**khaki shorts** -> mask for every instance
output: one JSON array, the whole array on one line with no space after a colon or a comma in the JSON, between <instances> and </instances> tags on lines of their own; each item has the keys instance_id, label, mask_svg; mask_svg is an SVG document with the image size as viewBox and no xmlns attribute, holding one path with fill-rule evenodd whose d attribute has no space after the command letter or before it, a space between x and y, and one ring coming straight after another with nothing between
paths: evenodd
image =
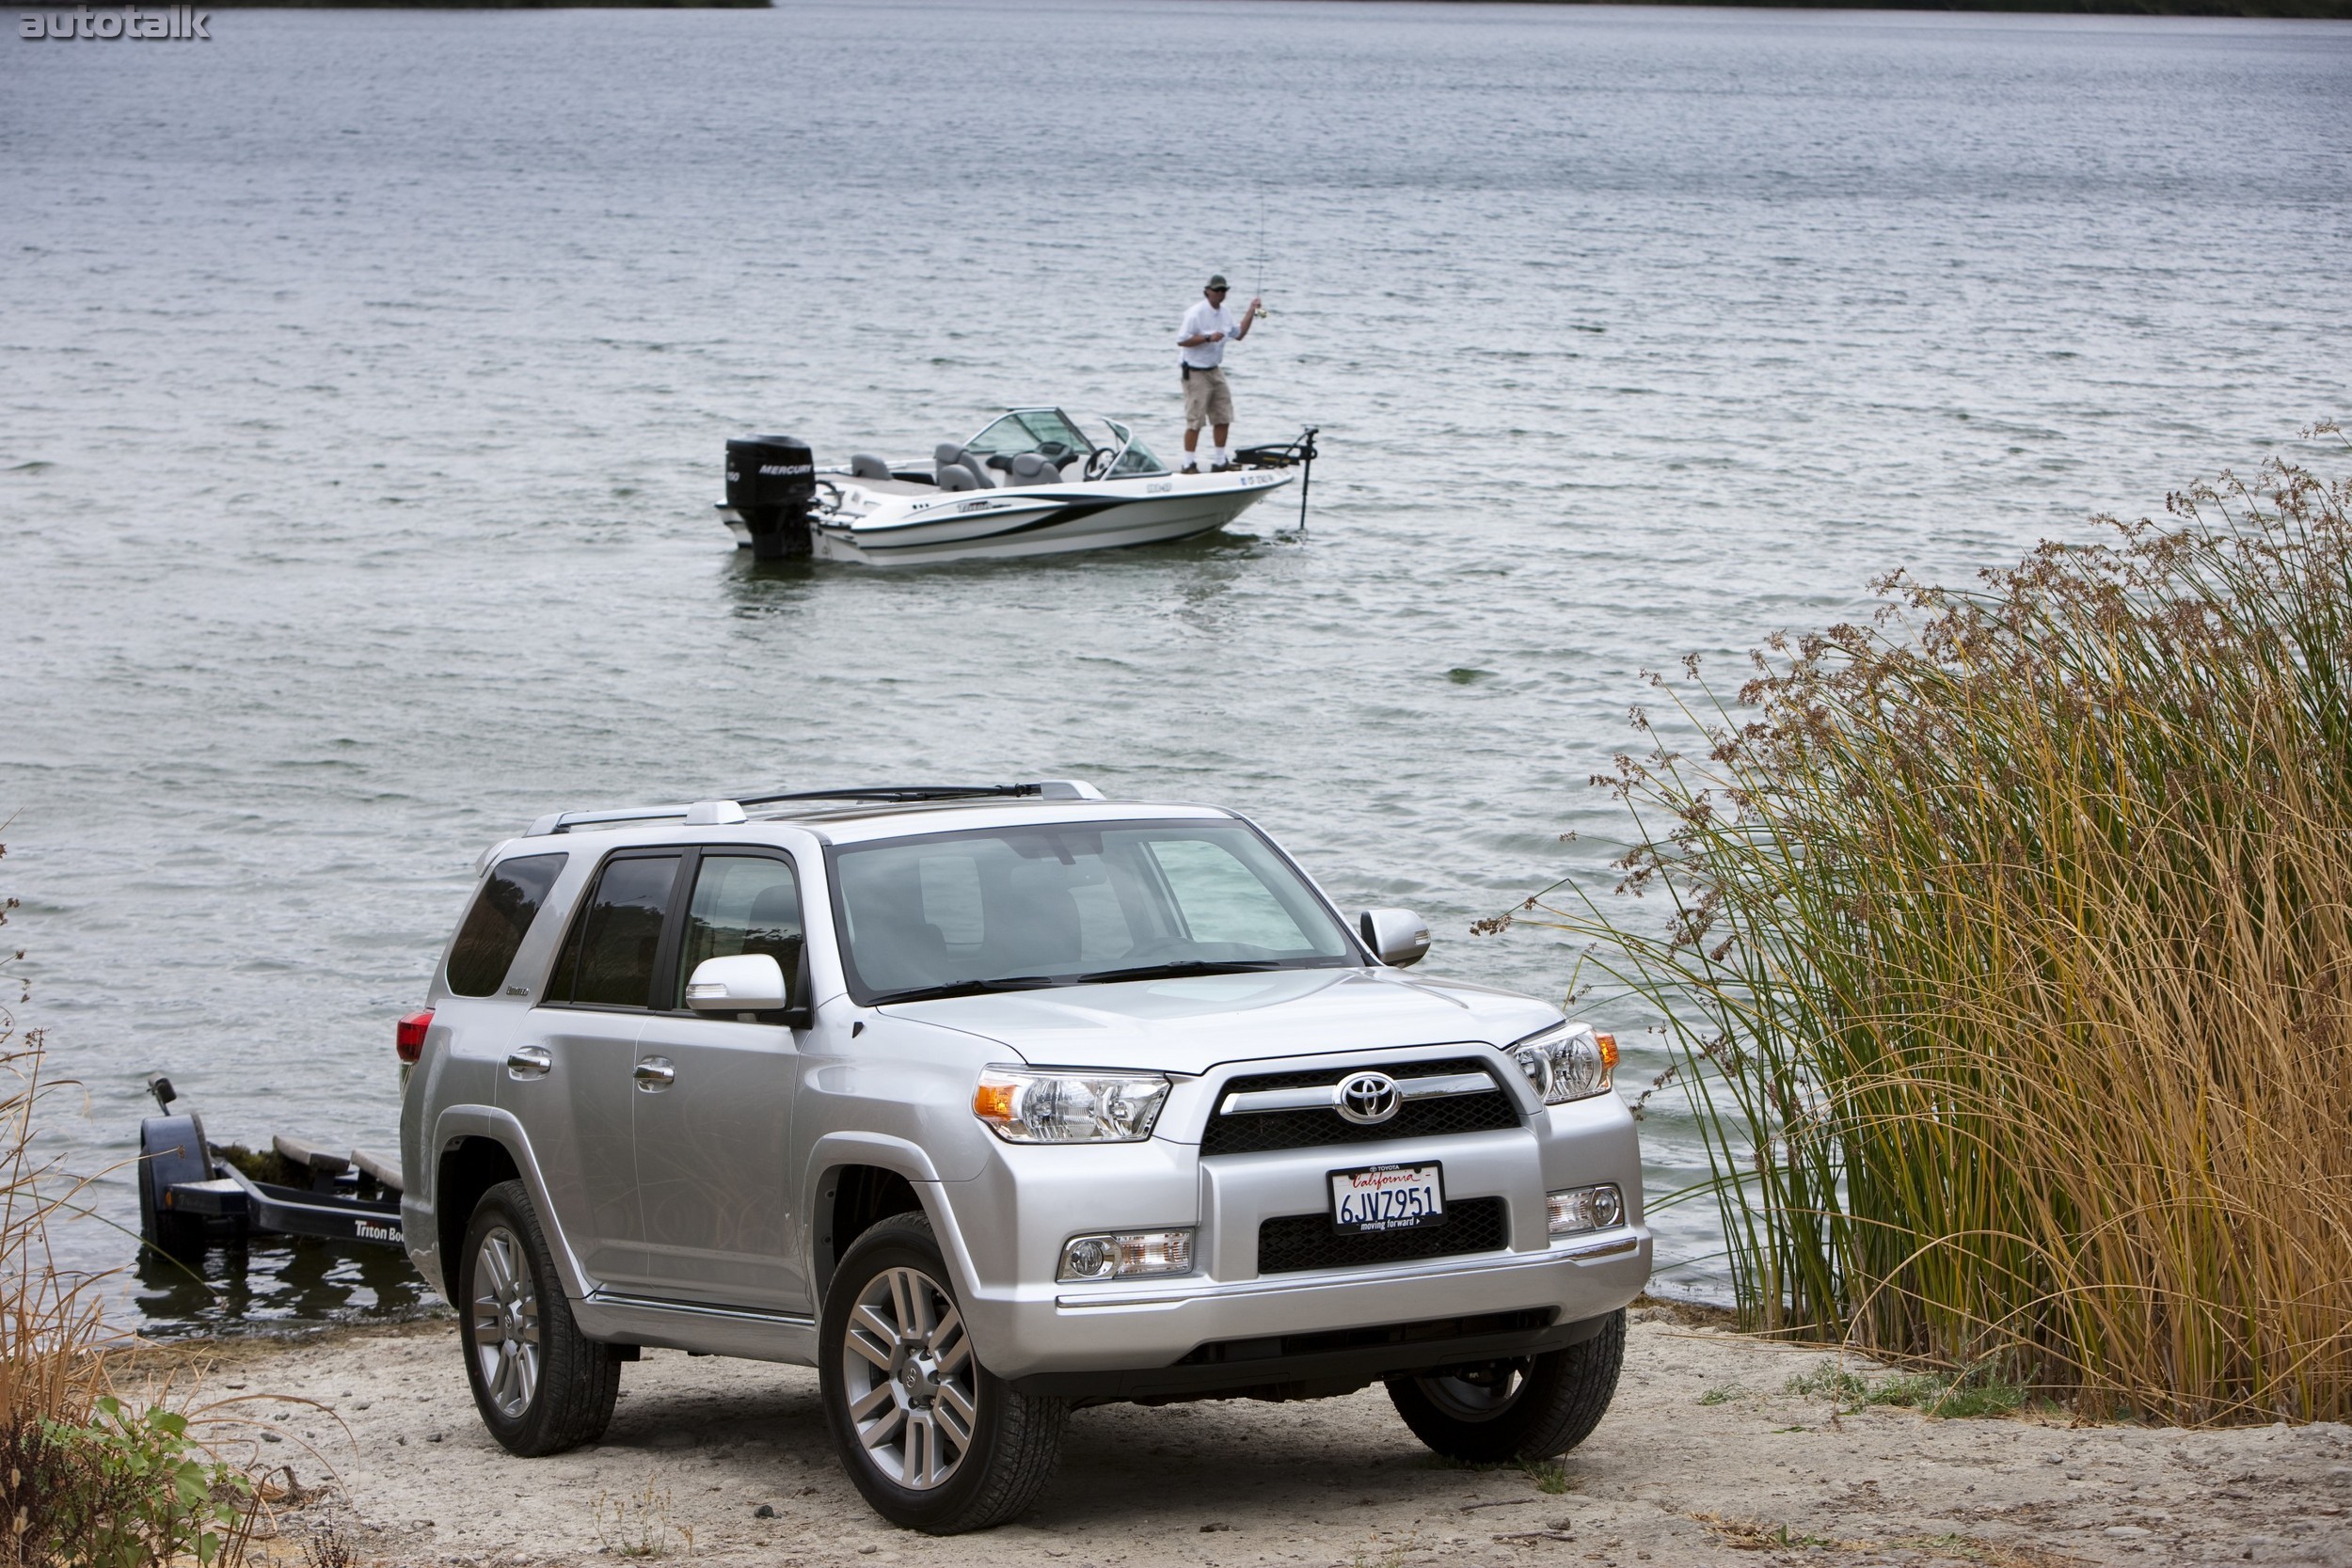
<instances>
[{"instance_id":1,"label":"khaki shorts","mask_svg":"<svg viewBox=\"0 0 2352 1568\"><path fill-rule=\"evenodd\" d=\"M1230 425L1233 420L1233 409L1226 376L1221 368L1193 369L1184 375L1186 431L1197 431L1204 425Z\"/></svg>"}]
</instances>

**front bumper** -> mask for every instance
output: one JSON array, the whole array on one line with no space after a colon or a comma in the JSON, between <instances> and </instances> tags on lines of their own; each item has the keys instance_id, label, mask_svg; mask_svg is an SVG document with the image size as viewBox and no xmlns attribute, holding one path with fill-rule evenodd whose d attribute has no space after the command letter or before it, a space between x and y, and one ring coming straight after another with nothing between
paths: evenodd
<instances>
[{"instance_id":1,"label":"front bumper","mask_svg":"<svg viewBox=\"0 0 2352 1568\"><path fill-rule=\"evenodd\" d=\"M1100 1301L1108 1291L1059 1297L1056 1305L1057 1339L1082 1338L1100 1354L1140 1354L1135 1340L1155 1339L1154 1357L1177 1338L1192 1340L1174 1359L1110 1370L1037 1370L1009 1380L1022 1393L1093 1399L1168 1400L1244 1395L1279 1400L1344 1393L1384 1377L1551 1352L1591 1338L1646 1281L1651 1256L1648 1233L1629 1227L1593 1235L1548 1259L1435 1264L1324 1276L1299 1283L1213 1287L1169 1300ZM1345 1321L1368 1310L1378 1316L1360 1325ZM1239 1331L1194 1337L1207 1328Z\"/></svg>"},{"instance_id":2,"label":"front bumper","mask_svg":"<svg viewBox=\"0 0 2352 1568\"><path fill-rule=\"evenodd\" d=\"M1096 1287L1058 1286L967 1294L961 1308L989 1367L1025 1391L1106 1394L1127 1386L1171 1395L1213 1386L1245 1386L1325 1374L1313 1366L1280 1370L1232 1363L1229 1375L1190 1371L1178 1365L1205 1346L1511 1314L1538 1313L1541 1322L1514 1324L1508 1332L1523 1335L1600 1320L1635 1298L1647 1282L1653 1255L1650 1232L1638 1225L1567 1239L1541 1252L1488 1254L1224 1283L1197 1277ZM1523 1349L1438 1344L1434 1338L1406 1353L1406 1365L1385 1365L1372 1376L1557 1347L1529 1339Z\"/></svg>"}]
</instances>

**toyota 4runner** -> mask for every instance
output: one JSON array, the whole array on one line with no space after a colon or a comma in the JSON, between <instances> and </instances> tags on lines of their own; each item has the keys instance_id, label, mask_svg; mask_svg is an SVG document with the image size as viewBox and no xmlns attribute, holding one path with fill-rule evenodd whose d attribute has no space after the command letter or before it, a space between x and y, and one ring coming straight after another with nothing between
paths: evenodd
<instances>
[{"instance_id":1,"label":"toyota 4runner","mask_svg":"<svg viewBox=\"0 0 2352 1568\"><path fill-rule=\"evenodd\" d=\"M489 1433L516 1455L547 1455L598 1437L612 1415L620 1368L647 1345L814 1366L841 1462L877 1512L899 1525L941 1534L999 1524L1030 1504L1052 1472L1067 1411L1091 1402L1341 1396L1381 1381L1406 1425L1438 1453L1483 1463L1558 1455L1591 1433L1614 1392L1629 1304L1650 1269L1634 1123L1611 1087L1615 1043L1543 1003L1474 984L1408 976L1429 936L1409 912L1370 909L1352 922L1250 821L1216 807L1112 802L1080 783L873 788L548 816L493 849L421 1013L403 1022L405 1235L417 1266L457 1308L467 1376Z\"/></svg>"}]
</instances>

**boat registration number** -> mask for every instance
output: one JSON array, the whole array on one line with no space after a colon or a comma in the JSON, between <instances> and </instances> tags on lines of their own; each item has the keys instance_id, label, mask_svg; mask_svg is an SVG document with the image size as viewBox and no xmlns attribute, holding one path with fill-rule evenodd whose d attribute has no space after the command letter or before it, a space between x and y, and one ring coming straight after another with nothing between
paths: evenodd
<instances>
[{"instance_id":1,"label":"boat registration number","mask_svg":"<svg viewBox=\"0 0 2352 1568\"><path fill-rule=\"evenodd\" d=\"M1329 1173L1333 1230L1343 1234L1376 1232L1438 1226L1445 1222L1441 1164L1376 1165Z\"/></svg>"}]
</instances>

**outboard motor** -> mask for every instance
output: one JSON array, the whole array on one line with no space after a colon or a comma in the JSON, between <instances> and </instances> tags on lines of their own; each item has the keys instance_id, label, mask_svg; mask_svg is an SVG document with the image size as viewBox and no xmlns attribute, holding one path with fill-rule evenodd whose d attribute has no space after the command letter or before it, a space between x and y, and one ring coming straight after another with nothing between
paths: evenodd
<instances>
[{"instance_id":1,"label":"outboard motor","mask_svg":"<svg viewBox=\"0 0 2352 1568\"><path fill-rule=\"evenodd\" d=\"M810 514L815 503L816 484L812 448L793 436L773 435L726 441L726 500L749 529L755 559L774 560L809 556L812 546Z\"/></svg>"}]
</instances>

